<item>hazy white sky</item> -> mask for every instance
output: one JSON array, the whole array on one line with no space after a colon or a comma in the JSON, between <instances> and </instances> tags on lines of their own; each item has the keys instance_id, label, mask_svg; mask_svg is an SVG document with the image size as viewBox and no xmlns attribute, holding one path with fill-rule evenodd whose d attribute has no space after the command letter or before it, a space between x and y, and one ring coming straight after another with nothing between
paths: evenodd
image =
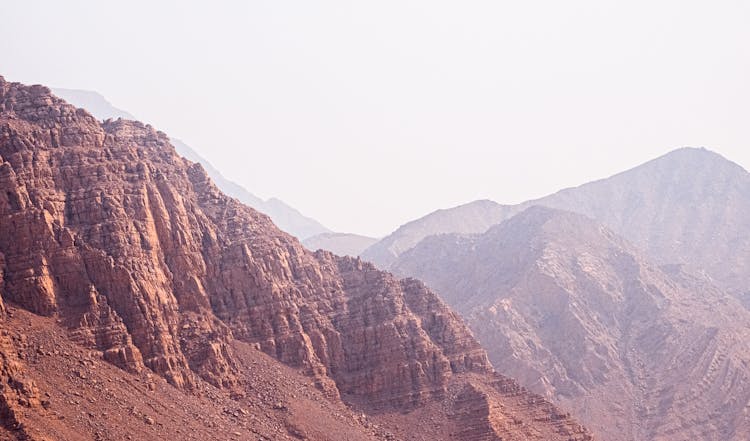
<instances>
[{"instance_id":1,"label":"hazy white sky","mask_svg":"<svg viewBox=\"0 0 750 441\"><path fill-rule=\"evenodd\" d=\"M96 1L4 1L0 10L0 74L9 80L99 91L115 104L194 147L223 173L262 197L276 196L335 230L381 235L432 210L482 198L512 203L609 175L681 146L706 146L749 168L750 164L750 1L633 1L382 1Z\"/></svg>"}]
</instances>

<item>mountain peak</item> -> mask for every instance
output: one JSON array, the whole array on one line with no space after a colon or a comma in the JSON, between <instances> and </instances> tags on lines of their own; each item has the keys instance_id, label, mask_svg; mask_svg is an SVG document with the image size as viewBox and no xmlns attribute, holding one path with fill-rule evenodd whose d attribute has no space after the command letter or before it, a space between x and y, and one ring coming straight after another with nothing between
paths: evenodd
<instances>
[{"instance_id":1,"label":"mountain peak","mask_svg":"<svg viewBox=\"0 0 750 441\"><path fill-rule=\"evenodd\" d=\"M640 167L631 170L629 171L637 170L642 167L647 168L654 165L672 165L677 164L690 165L701 168L710 167L714 168L719 167L723 167L727 170L740 171L746 171L743 167L712 150L702 147L683 147L671 151L663 155L645 163Z\"/></svg>"},{"instance_id":2,"label":"mountain peak","mask_svg":"<svg viewBox=\"0 0 750 441\"><path fill-rule=\"evenodd\" d=\"M744 416L749 380L746 369L750 349L746 336L750 315L739 303L706 280L673 270L668 274L642 252L593 219L577 213L540 206L532 206L480 235L432 235L399 257L392 269L401 275L420 278L462 314L488 352L495 367L522 380L524 385L574 410L606 439L621 441L641 439L744 439L726 433L747 433L748 420ZM703 363L703 356L721 360L720 374L714 374L715 367ZM708 420L691 415L717 414ZM730 406L726 396L740 396ZM655 409L646 413L639 413L642 408Z\"/></svg>"}]
</instances>

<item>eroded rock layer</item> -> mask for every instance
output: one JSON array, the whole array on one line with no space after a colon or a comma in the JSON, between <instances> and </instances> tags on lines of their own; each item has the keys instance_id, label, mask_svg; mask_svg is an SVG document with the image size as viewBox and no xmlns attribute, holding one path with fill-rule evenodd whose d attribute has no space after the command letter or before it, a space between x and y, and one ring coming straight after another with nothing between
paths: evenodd
<instances>
[{"instance_id":1,"label":"eroded rock layer","mask_svg":"<svg viewBox=\"0 0 750 441\"><path fill-rule=\"evenodd\" d=\"M99 352L105 360L135 374L152 371L179 389L201 391L209 384L225 390L240 387L245 370L234 341L249 345L314 378L317 388L332 400L343 398L371 409L413 409L445 396L448 383L458 376L478 373L491 381L492 371L485 353L458 317L421 283L411 280L401 281L357 259L339 257L327 252L310 253L295 239L277 229L267 217L220 193L200 166L177 156L166 135L138 122L121 120L99 123L85 111L66 104L41 86L25 86L0 80L0 255L3 259L4 300L39 315L56 317L77 344ZM589 435L570 420L554 426L560 439L586 439Z\"/></svg>"}]
</instances>

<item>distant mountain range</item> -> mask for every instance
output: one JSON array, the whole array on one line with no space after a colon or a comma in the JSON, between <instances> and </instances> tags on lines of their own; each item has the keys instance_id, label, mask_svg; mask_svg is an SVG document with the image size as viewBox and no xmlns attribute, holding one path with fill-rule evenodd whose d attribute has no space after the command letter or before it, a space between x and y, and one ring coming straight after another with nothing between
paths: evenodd
<instances>
[{"instance_id":1,"label":"distant mountain range","mask_svg":"<svg viewBox=\"0 0 750 441\"><path fill-rule=\"evenodd\" d=\"M378 239L366 236L347 233L322 233L308 238L303 241L303 245L313 250L322 249L330 251L338 255L346 255L356 257L366 249L378 241Z\"/></svg>"},{"instance_id":2,"label":"distant mountain range","mask_svg":"<svg viewBox=\"0 0 750 441\"><path fill-rule=\"evenodd\" d=\"M480 233L533 205L538 205L581 213L598 221L642 249L658 264L686 264L712 278L714 283L746 302L750 288L747 282L750 278L750 174L740 166L711 151L700 148L682 148L612 177L561 191L546 197L516 205L503 205L487 200L477 201L450 209L440 210L404 225L363 252L362 257L388 269L402 253L412 248L427 236L444 233Z\"/></svg>"},{"instance_id":3,"label":"distant mountain range","mask_svg":"<svg viewBox=\"0 0 750 441\"><path fill-rule=\"evenodd\" d=\"M219 188L228 195L270 216L278 227L302 240L323 233L330 233L331 231L317 221L304 215L294 208L275 198L264 200L256 196L238 184L226 178L204 158L199 155L194 149L179 139L171 138L172 143L179 154L194 162L200 163ZM101 120L122 118L129 120L138 120L135 116L123 110L116 108L97 92L83 90L54 88L53 93L78 107L84 108L97 118Z\"/></svg>"},{"instance_id":4,"label":"distant mountain range","mask_svg":"<svg viewBox=\"0 0 750 441\"><path fill-rule=\"evenodd\" d=\"M463 316L487 351L495 368L519 379L522 384L571 410L605 440L745 440L750 430L750 418L747 414L750 396L750 311L703 277L691 275L675 265L659 267L635 247L598 222L578 214L535 205L478 235L443 234L430 236L399 256L391 268L396 274L421 278Z\"/></svg>"}]
</instances>

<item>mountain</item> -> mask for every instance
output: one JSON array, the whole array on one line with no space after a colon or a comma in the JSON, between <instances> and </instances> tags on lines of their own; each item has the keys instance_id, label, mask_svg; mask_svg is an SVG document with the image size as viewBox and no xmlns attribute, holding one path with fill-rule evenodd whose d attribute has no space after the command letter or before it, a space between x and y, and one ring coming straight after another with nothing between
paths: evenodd
<instances>
[{"instance_id":1,"label":"mountain","mask_svg":"<svg viewBox=\"0 0 750 441\"><path fill-rule=\"evenodd\" d=\"M112 104L103 96L97 92L85 90L77 89L54 88L52 90L55 95L78 107L86 109L92 115L101 120L123 118L121 119L136 120L137 118L130 113L116 107Z\"/></svg>"},{"instance_id":2,"label":"mountain","mask_svg":"<svg viewBox=\"0 0 750 441\"><path fill-rule=\"evenodd\" d=\"M365 251L362 256L386 269L402 253L429 235L444 233L482 233L491 225L499 223L533 205L538 205L581 213L599 221L643 250L659 264L687 264L713 278L718 285L743 299L749 293L746 282L750 276L750 174L738 165L707 149L683 148L611 177L559 192L543 198L512 206L505 206L488 201L478 201L451 209L436 212L403 226Z\"/></svg>"},{"instance_id":3,"label":"mountain","mask_svg":"<svg viewBox=\"0 0 750 441\"><path fill-rule=\"evenodd\" d=\"M278 199L274 198L264 200L254 195L238 184L226 178L204 158L199 155L196 151L181 140L172 138L170 141L180 155L194 162L200 163L217 186L226 194L270 216L277 226L302 240L315 235L330 232L330 230L315 220L302 214L297 210ZM114 119L121 118L131 120L137 120L134 116L113 106L100 94L91 91L68 89L52 89L55 94L74 105L85 109L99 120Z\"/></svg>"},{"instance_id":4,"label":"mountain","mask_svg":"<svg viewBox=\"0 0 750 441\"><path fill-rule=\"evenodd\" d=\"M102 121L54 96L48 88L7 82L0 77L0 278L4 312L0 322L0 435L6 439L255 439L428 439L589 440L592 436L564 412L492 370L486 354L459 317L422 283L412 279L400 280L358 259L305 250L297 239L278 229L267 216L220 192L201 165L178 156L167 135L143 123L121 119Z\"/></svg>"},{"instance_id":5,"label":"mountain","mask_svg":"<svg viewBox=\"0 0 750 441\"><path fill-rule=\"evenodd\" d=\"M449 209L441 209L401 226L397 230L369 247L361 254L364 259L375 263L381 267L386 269L404 252L412 248L426 237L437 234L450 233L468 234L484 232L493 225L510 216L514 211L513 207L501 205L489 200L480 200Z\"/></svg>"},{"instance_id":6,"label":"mountain","mask_svg":"<svg viewBox=\"0 0 750 441\"><path fill-rule=\"evenodd\" d=\"M750 430L750 314L738 301L700 278L689 275L674 265L663 269L651 262L642 252L599 223L578 214L534 206L479 235L433 235L402 255L394 265L394 272L421 278L466 319L497 369L519 379L522 384L573 411L588 426L608 440L745 440Z\"/></svg>"},{"instance_id":7,"label":"mountain","mask_svg":"<svg viewBox=\"0 0 750 441\"><path fill-rule=\"evenodd\" d=\"M303 245L312 250L322 249L333 252L335 254L340 255L357 256L378 240L375 238L354 234L346 233L322 233L308 238L302 241Z\"/></svg>"}]
</instances>

